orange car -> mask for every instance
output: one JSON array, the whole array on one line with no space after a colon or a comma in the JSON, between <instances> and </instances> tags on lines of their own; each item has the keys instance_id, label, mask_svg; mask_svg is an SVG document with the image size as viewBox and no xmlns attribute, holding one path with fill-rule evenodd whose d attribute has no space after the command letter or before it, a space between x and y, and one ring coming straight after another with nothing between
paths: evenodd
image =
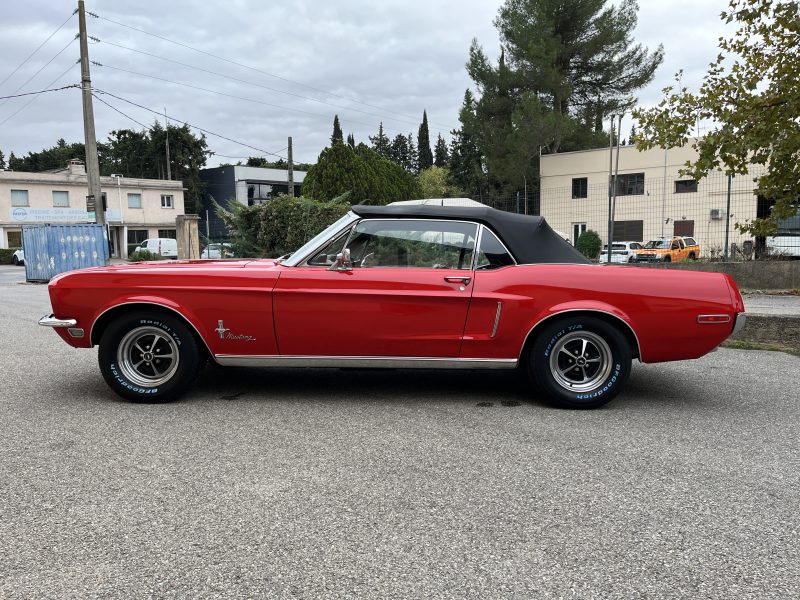
<instances>
[{"instance_id":1,"label":"orange car","mask_svg":"<svg viewBox=\"0 0 800 600\"><path fill-rule=\"evenodd\" d=\"M644 248L636 251L635 262L676 262L688 260L696 260L700 254L700 247L694 238L676 236L671 238L661 238L650 241L644 245Z\"/></svg>"}]
</instances>

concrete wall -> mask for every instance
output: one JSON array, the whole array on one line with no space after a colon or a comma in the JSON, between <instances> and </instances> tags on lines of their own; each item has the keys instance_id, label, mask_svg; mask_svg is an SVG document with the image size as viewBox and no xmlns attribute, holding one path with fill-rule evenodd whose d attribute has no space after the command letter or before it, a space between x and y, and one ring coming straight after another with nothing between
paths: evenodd
<instances>
[{"instance_id":1,"label":"concrete wall","mask_svg":"<svg viewBox=\"0 0 800 600\"><path fill-rule=\"evenodd\" d=\"M730 274L736 282L738 287L743 290L775 290L800 289L800 260L788 260L786 261L753 261L724 263L720 262L686 262L665 264L661 263L636 265L642 267L693 270L711 272L718 272Z\"/></svg>"}]
</instances>

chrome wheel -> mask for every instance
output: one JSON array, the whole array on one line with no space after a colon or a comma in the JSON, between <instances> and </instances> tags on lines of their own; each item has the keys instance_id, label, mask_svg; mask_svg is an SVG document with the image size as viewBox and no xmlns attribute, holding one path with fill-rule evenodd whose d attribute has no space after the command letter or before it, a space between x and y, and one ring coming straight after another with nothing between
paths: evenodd
<instances>
[{"instance_id":1,"label":"chrome wheel","mask_svg":"<svg viewBox=\"0 0 800 600\"><path fill-rule=\"evenodd\" d=\"M117 358L119 368L127 379L138 386L150 388L162 385L173 377L179 365L179 351L175 341L160 328L149 326L140 326L126 333L118 345Z\"/></svg>"},{"instance_id":2,"label":"chrome wheel","mask_svg":"<svg viewBox=\"0 0 800 600\"><path fill-rule=\"evenodd\" d=\"M612 369L612 352L607 342L600 336L588 331L573 331L561 338L553 349L549 359L550 372L554 380L564 389L575 392L586 392L591 391L600 386L608 377Z\"/></svg>"}]
</instances>

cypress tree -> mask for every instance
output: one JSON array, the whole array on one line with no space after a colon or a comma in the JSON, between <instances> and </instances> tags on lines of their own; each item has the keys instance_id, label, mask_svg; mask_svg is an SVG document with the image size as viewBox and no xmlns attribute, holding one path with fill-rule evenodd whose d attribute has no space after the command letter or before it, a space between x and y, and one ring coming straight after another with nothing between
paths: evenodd
<instances>
[{"instance_id":1,"label":"cypress tree","mask_svg":"<svg viewBox=\"0 0 800 600\"><path fill-rule=\"evenodd\" d=\"M334 144L339 143L343 143L343 133L340 124L338 114L334 116L333 128L333 132L331 138L331 143Z\"/></svg>"},{"instance_id":2,"label":"cypress tree","mask_svg":"<svg viewBox=\"0 0 800 600\"><path fill-rule=\"evenodd\" d=\"M449 155L446 143L441 134L438 134L437 142L436 142L434 154L434 165L440 167L447 167L449 163Z\"/></svg>"},{"instance_id":3,"label":"cypress tree","mask_svg":"<svg viewBox=\"0 0 800 600\"><path fill-rule=\"evenodd\" d=\"M428 121L426 111L423 111L423 119L418 131L417 143L418 151L418 163L417 168L420 171L430 168L433 164L433 156L431 151Z\"/></svg>"},{"instance_id":4,"label":"cypress tree","mask_svg":"<svg viewBox=\"0 0 800 600\"><path fill-rule=\"evenodd\" d=\"M350 133L347 138L347 142L348 144L351 148L355 148L355 144L354 135Z\"/></svg>"},{"instance_id":5,"label":"cypress tree","mask_svg":"<svg viewBox=\"0 0 800 600\"><path fill-rule=\"evenodd\" d=\"M6 166L4 154L3 153L1 149L0 152L0 170L5 169Z\"/></svg>"},{"instance_id":6,"label":"cypress tree","mask_svg":"<svg viewBox=\"0 0 800 600\"><path fill-rule=\"evenodd\" d=\"M390 148L391 142L384 132L382 121L379 126L379 133L375 136L368 136L371 144L371 148L381 156L385 158L390 158L391 154Z\"/></svg>"}]
</instances>

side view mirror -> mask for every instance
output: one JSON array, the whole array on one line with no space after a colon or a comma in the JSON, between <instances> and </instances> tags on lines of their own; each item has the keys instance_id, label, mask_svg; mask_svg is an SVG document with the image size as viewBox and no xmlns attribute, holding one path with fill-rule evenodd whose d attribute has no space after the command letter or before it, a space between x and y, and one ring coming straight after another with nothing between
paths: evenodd
<instances>
[{"instance_id":1,"label":"side view mirror","mask_svg":"<svg viewBox=\"0 0 800 600\"><path fill-rule=\"evenodd\" d=\"M336 259L332 265L327 269L333 271L352 271L351 253L349 248L345 248L341 253L337 254Z\"/></svg>"}]
</instances>

